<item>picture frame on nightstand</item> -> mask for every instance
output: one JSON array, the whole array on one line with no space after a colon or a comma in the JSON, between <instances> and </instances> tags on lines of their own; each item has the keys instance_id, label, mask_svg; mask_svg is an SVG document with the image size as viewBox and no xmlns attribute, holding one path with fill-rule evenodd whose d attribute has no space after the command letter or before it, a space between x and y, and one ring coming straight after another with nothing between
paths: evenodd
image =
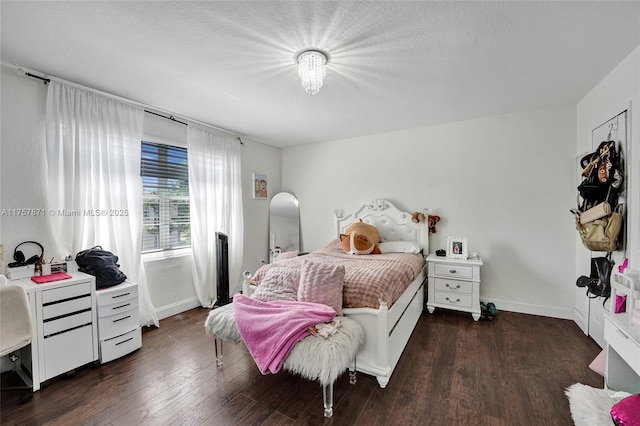
<instances>
[{"instance_id":1,"label":"picture frame on nightstand","mask_svg":"<svg viewBox=\"0 0 640 426\"><path fill-rule=\"evenodd\" d=\"M448 237L447 242L447 248L446 255L448 258L459 259L468 259L468 241L466 237Z\"/></svg>"}]
</instances>

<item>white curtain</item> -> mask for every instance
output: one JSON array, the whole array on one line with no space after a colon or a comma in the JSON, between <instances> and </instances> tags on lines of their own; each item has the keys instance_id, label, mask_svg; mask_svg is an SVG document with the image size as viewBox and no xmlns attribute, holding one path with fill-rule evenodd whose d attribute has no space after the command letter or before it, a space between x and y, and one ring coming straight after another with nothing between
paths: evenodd
<instances>
[{"instance_id":1,"label":"white curtain","mask_svg":"<svg viewBox=\"0 0 640 426\"><path fill-rule=\"evenodd\" d=\"M203 307L211 307L216 300L217 277L216 272L216 232L222 232L228 236L229 270L229 294L233 295L240 287L243 246L243 212L241 178L241 156L240 143L233 138L213 133L189 124L188 133L188 155L189 177L191 234L193 258L193 275L197 295Z\"/></svg>"},{"instance_id":2,"label":"white curtain","mask_svg":"<svg viewBox=\"0 0 640 426\"><path fill-rule=\"evenodd\" d=\"M46 126L48 181L48 215L56 246L54 252L59 258L98 245L118 256L120 267L130 281L138 283L141 325L159 325L156 313L151 302L141 255L142 227L142 180L140 175L141 143L143 132L143 110L95 93L52 81L49 85L46 112Z\"/></svg>"}]
</instances>

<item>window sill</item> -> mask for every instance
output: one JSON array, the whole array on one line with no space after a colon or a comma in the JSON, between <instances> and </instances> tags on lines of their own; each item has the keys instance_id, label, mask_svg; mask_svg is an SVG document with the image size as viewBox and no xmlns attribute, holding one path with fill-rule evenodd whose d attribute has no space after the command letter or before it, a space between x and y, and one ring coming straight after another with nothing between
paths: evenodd
<instances>
[{"instance_id":1,"label":"window sill","mask_svg":"<svg viewBox=\"0 0 640 426\"><path fill-rule=\"evenodd\" d=\"M184 257L188 256L192 256L192 252L191 247L177 249L157 251L156 252L142 253L142 262L149 262L161 260L166 259Z\"/></svg>"}]
</instances>

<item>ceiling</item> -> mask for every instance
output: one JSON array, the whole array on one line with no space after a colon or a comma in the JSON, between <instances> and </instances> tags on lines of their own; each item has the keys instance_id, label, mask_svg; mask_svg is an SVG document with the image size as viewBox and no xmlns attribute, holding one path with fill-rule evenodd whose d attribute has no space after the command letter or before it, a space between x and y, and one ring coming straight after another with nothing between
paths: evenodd
<instances>
[{"instance_id":1,"label":"ceiling","mask_svg":"<svg viewBox=\"0 0 640 426\"><path fill-rule=\"evenodd\" d=\"M207 123L247 138L279 147L367 135L519 111L575 104L640 43L640 2L582 1L485 2L379 1L374 2L184 1L1 1L1 62L20 66L136 101L176 115ZM295 59L298 52L313 46L331 54L324 85L318 95L306 95L299 81Z\"/></svg>"}]
</instances>

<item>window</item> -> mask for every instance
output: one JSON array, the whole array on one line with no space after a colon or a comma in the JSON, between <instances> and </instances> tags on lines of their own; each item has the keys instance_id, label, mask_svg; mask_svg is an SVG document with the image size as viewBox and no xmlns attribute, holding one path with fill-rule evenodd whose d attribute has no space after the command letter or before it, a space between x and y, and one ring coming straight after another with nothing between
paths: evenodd
<instances>
[{"instance_id":1,"label":"window","mask_svg":"<svg viewBox=\"0 0 640 426\"><path fill-rule=\"evenodd\" d=\"M142 141L141 173L143 184L143 233L142 252L165 250L187 247L191 246L189 199L188 164L187 148L147 141Z\"/></svg>"}]
</instances>

